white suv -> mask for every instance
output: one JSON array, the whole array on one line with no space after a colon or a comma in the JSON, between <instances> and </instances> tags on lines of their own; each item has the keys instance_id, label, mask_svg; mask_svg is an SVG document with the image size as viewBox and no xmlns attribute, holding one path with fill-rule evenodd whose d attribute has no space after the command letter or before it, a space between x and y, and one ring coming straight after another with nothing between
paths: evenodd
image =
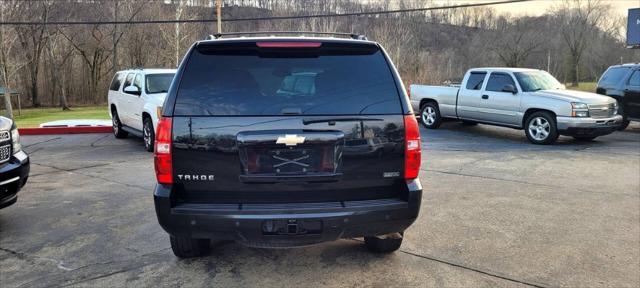
<instances>
[{"instance_id":1,"label":"white suv","mask_svg":"<svg viewBox=\"0 0 640 288\"><path fill-rule=\"evenodd\" d=\"M120 71L116 73L110 85L108 94L109 112L112 119L114 134L116 138L125 138L129 134L140 136L144 139L144 144L147 151L153 151L155 136L155 129L165 97L176 71L175 69L135 69Z\"/></svg>"}]
</instances>

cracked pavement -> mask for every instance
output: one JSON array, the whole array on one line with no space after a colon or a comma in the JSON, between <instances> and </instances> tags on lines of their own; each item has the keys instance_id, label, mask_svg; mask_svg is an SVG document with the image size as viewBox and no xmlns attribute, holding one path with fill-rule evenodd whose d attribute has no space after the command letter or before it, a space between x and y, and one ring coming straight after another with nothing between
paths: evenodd
<instances>
[{"instance_id":1,"label":"cracked pavement","mask_svg":"<svg viewBox=\"0 0 640 288\"><path fill-rule=\"evenodd\" d=\"M231 242L214 243L209 257L181 261L172 255L167 235L157 223L151 193L155 182L152 156L143 150L142 140L134 138L119 140L108 134L22 136L22 142L32 159L31 175L16 204L0 211L0 282L3 287L141 287L188 286L261 287L282 286L499 287L640 287L640 125L634 122L627 131L614 133L591 142L578 142L563 136L555 146L536 146L528 143L522 131L481 125L471 127L448 121L438 130L423 130L423 170L420 177L425 188L420 217L406 232L402 250L389 255L370 254L363 246L360 239L348 239L305 248L268 250L245 247Z\"/></svg>"}]
</instances>

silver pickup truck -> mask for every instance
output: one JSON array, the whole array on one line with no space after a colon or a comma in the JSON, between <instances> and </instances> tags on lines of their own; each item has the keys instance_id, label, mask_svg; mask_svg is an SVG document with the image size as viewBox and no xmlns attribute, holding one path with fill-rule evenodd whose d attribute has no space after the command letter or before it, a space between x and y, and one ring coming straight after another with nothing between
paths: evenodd
<instances>
[{"instance_id":1,"label":"silver pickup truck","mask_svg":"<svg viewBox=\"0 0 640 288\"><path fill-rule=\"evenodd\" d=\"M412 107L419 115L421 122L426 128L435 129L439 127L443 118L458 119L467 124L482 123L524 129L528 140L535 144L550 144L555 142L559 135L572 136L579 140L591 140L599 136L612 133L622 123L622 117L617 113L618 105L615 99L592 93L568 90L551 75L545 71L532 69L512 68L473 68L466 73L460 87L415 85L410 85L410 96Z\"/></svg>"}]
</instances>

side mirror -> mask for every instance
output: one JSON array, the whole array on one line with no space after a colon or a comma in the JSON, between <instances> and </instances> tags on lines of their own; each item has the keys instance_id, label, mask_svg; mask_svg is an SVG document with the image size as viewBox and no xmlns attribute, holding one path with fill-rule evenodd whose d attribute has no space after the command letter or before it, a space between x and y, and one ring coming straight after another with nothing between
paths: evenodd
<instances>
[{"instance_id":1,"label":"side mirror","mask_svg":"<svg viewBox=\"0 0 640 288\"><path fill-rule=\"evenodd\" d=\"M516 88L513 86L515 85L507 84L503 86L502 91L503 92L508 92L514 94L518 93L517 92Z\"/></svg>"},{"instance_id":2,"label":"side mirror","mask_svg":"<svg viewBox=\"0 0 640 288\"><path fill-rule=\"evenodd\" d=\"M141 92L138 87L131 85L132 86L125 87L124 90L125 93L136 95L141 95Z\"/></svg>"}]
</instances>

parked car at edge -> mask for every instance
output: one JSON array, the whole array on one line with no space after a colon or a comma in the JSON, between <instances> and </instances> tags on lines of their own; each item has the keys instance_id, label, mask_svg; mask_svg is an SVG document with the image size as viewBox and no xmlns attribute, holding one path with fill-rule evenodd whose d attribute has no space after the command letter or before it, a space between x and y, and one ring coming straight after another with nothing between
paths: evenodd
<instances>
[{"instance_id":1,"label":"parked car at edge","mask_svg":"<svg viewBox=\"0 0 640 288\"><path fill-rule=\"evenodd\" d=\"M129 133L143 138L145 149L151 152L154 146L155 133L161 108L175 73L176 69L131 69L117 72L114 77L110 85L108 95L109 112L111 116L114 134L116 138L125 138Z\"/></svg>"},{"instance_id":2,"label":"parked car at edge","mask_svg":"<svg viewBox=\"0 0 640 288\"><path fill-rule=\"evenodd\" d=\"M11 119L0 116L0 209L14 204L17 200L17 194L26 183L29 175L30 167L29 157L22 149L18 130L15 124Z\"/></svg>"},{"instance_id":3,"label":"parked car at edge","mask_svg":"<svg viewBox=\"0 0 640 288\"><path fill-rule=\"evenodd\" d=\"M421 151L418 125L399 76L390 59L379 44L362 38L354 39L307 37L276 37L219 38L197 42L190 49L179 68L164 105L156 136L155 163L157 182L154 193L156 212L160 225L169 233L172 250L177 257L192 257L207 253L211 239L233 240L249 246L270 248L304 246L343 238L364 237L365 246L376 252L391 252L400 248L405 230L415 221L420 208L422 189L418 176ZM365 152L348 148L346 143L362 140ZM209 145L203 150L197 145Z\"/></svg>"},{"instance_id":4,"label":"parked car at edge","mask_svg":"<svg viewBox=\"0 0 640 288\"><path fill-rule=\"evenodd\" d=\"M468 124L482 123L523 129L530 142L536 144L550 144L555 142L559 135L571 136L579 140L591 140L599 136L609 134L616 130L622 122L622 116L617 115L617 102L611 98L592 93L568 90L546 71L520 68L473 68L466 73L460 87L410 85L411 103L415 112L419 111L420 121L426 128L435 129L439 127L443 118L459 119Z\"/></svg>"},{"instance_id":5,"label":"parked car at edge","mask_svg":"<svg viewBox=\"0 0 640 288\"><path fill-rule=\"evenodd\" d=\"M596 93L609 96L617 100L620 106L618 113L623 116L623 121L618 130L624 130L629 124L631 120L636 121L640 121L640 63L627 63L629 64L616 65L609 67L602 76L598 83Z\"/></svg>"}]
</instances>

